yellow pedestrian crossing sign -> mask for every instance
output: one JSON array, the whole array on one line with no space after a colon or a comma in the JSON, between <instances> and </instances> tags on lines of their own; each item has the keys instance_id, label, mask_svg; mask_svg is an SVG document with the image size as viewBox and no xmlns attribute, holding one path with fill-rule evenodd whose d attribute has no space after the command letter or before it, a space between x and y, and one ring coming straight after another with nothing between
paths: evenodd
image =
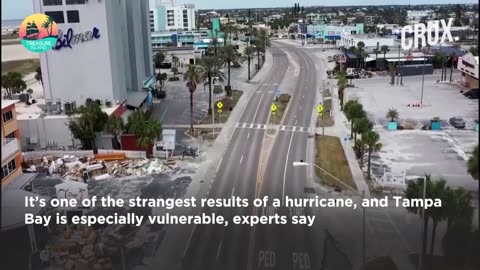
<instances>
[{"instance_id":1,"label":"yellow pedestrian crossing sign","mask_svg":"<svg viewBox=\"0 0 480 270\"><path fill-rule=\"evenodd\" d=\"M271 107L271 111L274 112L278 111L276 110L278 109L276 104L274 103L272 103Z\"/></svg>"},{"instance_id":2,"label":"yellow pedestrian crossing sign","mask_svg":"<svg viewBox=\"0 0 480 270\"><path fill-rule=\"evenodd\" d=\"M317 110L319 114L322 114L324 109L323 107L324 106L320 104L320 105L317 106Z\"/></svg>"},{"instance_id":3,"label":"yellow pedestrian crossing sign","mask_svg":"<svg viewBox=\"0 0 480 270\"><path fill-rule=\"evenodd\" d=\"M217 107L220 111L223 107L223 103L220 101L219 100L216 104Z\"/></svg>"}]
</instances>

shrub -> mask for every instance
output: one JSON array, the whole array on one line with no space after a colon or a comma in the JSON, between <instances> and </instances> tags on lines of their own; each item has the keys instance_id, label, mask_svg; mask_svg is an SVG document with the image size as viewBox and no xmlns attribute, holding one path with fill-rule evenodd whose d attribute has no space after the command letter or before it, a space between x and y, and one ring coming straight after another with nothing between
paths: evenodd
<instances>
[{"instance_id":1,"label":"shrub","mask_svg":"<svg viewBox=\"0 0 480 270\"><path fill-rule=\"evenodd\" d=\"M157 94L157 97L161 99L165 98L166 96L166 91L162 90L159 90Z\"/></svg>"},{"instance_id":2,"label":"shrub","mask_svg":"<svg viewBox=\"0 0 480 270\"><path fill-rule=\"evenodd\" d=\"M220 85L214 85L213 92L215 94L219 94L223 92L222 86Z\"/></svg>"},{"instance_id":3,"label":"shrub","mask_svg":"<svg viewBox=\"0 0 480 270\"><path fill-rule=\"evenodd\" d=\"M281 94L279 98L279 101L284 103L288 103L291 97L289 96L291 95L285 94Z\"/></svg>"}]
</instances>

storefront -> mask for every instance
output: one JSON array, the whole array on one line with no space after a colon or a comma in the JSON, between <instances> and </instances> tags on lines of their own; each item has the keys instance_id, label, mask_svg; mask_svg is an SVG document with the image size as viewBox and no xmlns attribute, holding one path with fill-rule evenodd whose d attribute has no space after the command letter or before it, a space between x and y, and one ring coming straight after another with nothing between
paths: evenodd
<instances>
[{"instance_id":1,"label":"storefront","mask_svg":"<svg viewBox=\"0 0 480 270\"><path fill-rule=\"evenodd\" d=\"M478 64L479 60L478 55L476 58L472 53L468 53L458 59L457 69L461 71L462 74L461 81L460 81L462 85L470 89L479 88L479 82L478 84L479 77Z\"/></svg>"}]
</instances>

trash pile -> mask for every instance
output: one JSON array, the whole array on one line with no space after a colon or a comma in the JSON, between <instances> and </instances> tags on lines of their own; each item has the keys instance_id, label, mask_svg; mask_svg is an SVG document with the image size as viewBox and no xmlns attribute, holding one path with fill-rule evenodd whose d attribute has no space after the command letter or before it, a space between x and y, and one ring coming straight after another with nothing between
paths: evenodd
<instances>
[{"instance_id":1,"label":"trash pile","mask_svg":"<svg viewBox=\"0 0 480 270\"><path fill-rule=\"evenodd\" d=\"M72 155L64 155L63 157L57 158L44 156L39 164L33 160L28 161L26 165L30 165L28 171L35 172L43 170L49 175L56 175L61 177L66 180L78 181L85 182L90 179L97 180L107 179L116 177L137 176L142 176L152 174L167 173L173 170L176 160L160 160L156 158L150 159L145 158L141 159L109 160L97 159L94 157L87 157L79 158Z\"/></svg>"}]
</instances>

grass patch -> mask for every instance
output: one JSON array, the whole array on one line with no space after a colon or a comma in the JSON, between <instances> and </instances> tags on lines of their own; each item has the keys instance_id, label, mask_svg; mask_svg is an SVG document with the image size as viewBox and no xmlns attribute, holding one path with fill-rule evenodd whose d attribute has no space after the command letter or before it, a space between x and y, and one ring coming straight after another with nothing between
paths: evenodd
<instances>
[{"instance_id":1,"label":"grass patch","mask_svg":"<svg viewBox=\"0 0 480 270\"><path fill-rule=\"evenodd\" d=\"M291 98L291 96L287 94L281 94L279 98L279 101L275 103L277 107L277 111L274 113L272 112L270 121L272 125L273 124L280 124L281 121L285 112L287 106Z\"/></svg>"},{"instance_id":2,"label":"grass patch","mask_svg":"<svg viewBox=\"0 0 480 270\"><path fill-rule=\"evenodd\" d=\"M215 123L226 123L231 113L230 109L228 108L232 107L232 110L238 102L243 93L243 91L236 90L232 90L232 97L226 97L228 96L223 97L222 102L223 103L222 114L218 113L218 109L215 102L214 106L215 114L214 112L215 119ZM204 124L211 124L212 122L212 115L208 115L199 123Z\"/></svg>"},{"instance_id":3,"label":"grass patch","mask_svg":"<svg viewBox=\"0 0 480 270\"><path fill-rule=\"evenodd\" d=\"M342 181L353 189L356 189L348 163L348 162L343 149L340 138L331 136L319 136L316 140L315 147L316 145L315 159L315 163L320 167ZM315 170L317 175L321 180L321 184L332 186L337 186L343 189L346 189L346 187L330 176L321 171L320 169L316 168Z\"/></svg>"},{"instance_id":4,"label":"grass patch","mask_svg":"<svg viewBox=\"0 0 480 270\"><path fill-rule=\"evenodd\" d=\"M20 74L25 75L32 72L35 72L36 68L41 65L40 64L40 60L38 59L30 59L26 60L19 60L4 62L2 62L2 75L6 73L14 71L17 72L22 73Z\"/></svg>"},{"instance_id":5,"label":"grass patch","mask_svg":"<svg viewBox=\"0 0 480 270\"><path fill-rule=\"evenodd\" d=\"M318 116L317 121L317 127L330 127L334 125L334 121L331 115L332 105L332 100L330 99L324 101L324 112L323 116Z\"/></svg>"}]
</instances>

